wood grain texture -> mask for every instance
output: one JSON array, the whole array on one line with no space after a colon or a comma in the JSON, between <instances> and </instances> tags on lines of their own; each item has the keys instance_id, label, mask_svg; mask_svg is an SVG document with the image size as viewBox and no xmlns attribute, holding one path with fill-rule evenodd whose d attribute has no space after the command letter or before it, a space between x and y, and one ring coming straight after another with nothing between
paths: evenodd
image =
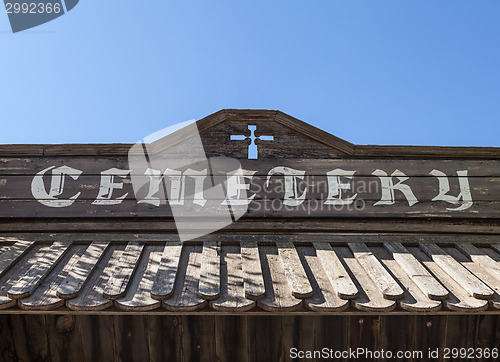
<instances>
[{"instance_id":1,"label":"wood grain texture","mask_svg":"<svg viewBox=\"0 0 500 362\"><path fill-rule=\"evenodd\" d=\"M350 277L344 266L330 244L326 243L313 243L317 256L331 284L339 297L343 299L354 299L358 296L359 292L355 284Z\"/></svg>"},{"instance_id":2,"label":"wood grain texture","mask_svg":"<svg viewBox=\"0 0 500 362\"><path fill-rule=\"evenodd\" d=\"M427 270L401 243L390 242L384 242L384 247L391 253L393 258L411 279L429 299L436 300L442 300L447 298L449 293Z\"/></svg>"},{"instance_id":3,"label":"wood grain texture","mask_svg":"<svg viewBox=\"0 0 500 362\"><path fill-rule=\"evenodd\" d=\"M14 264L8 270L4 275L0 277L0 309L6 309L17 305L17 300L8 297L7 293L10 288L19 281L20 276L25 275L35 262L43 256L44 252L44 246L35 244Z\"/></svg>"},{"instance_id":4,"label":"wood grain texture","mask_svg":"<svg viewBox=\"0 0 500 362\"><path fill-rule=\"evenodd\" d=\"M442 306L441 301L433 300L428 297L408 274L395 259L384 247L374 247L369 248L373 253L395 277L401 285L404 291L404 296L398 301L398 306L405 310L413 312L432 312L440 310Z\"/></svg>"},{"instance_id":5,"label":"wood grain texture","mask_svg":"<svg viewBox=\"0 0 500 362\"><path fill-rule=\"evenodd\" d=\"M464 288L472 296L479 299L491 299L493 296L493 291L454 259L435 244L419 244L421 249L452 278Z\"/></svg>"},{"instance_id":6,"label":"wood grain texture","mask_svg":"<svg viewBox=\"0 0 500 362\"><path fill-rule=\"evenodd\" d=\"M203 246L199 286L199 293L202 298L208 300L212 300L217 299L220 295L220 242L204 242Z\"/></svg>"},{"instance_id":7,"label":"wood grain texture","mask_svg":"<svg viewBox=\"0 0 500 362\"><path fill-rule=\"evenodd\" d=\"M257 242L246 241L248 242L241 242L240 246L242 262L242 267L244 280L245 298L252 300L261 300L265 295L265 288L259 254L259 248Z\"/></svg>"},{"instance_id":8,"label":"wood grain texture","mask_svg":"<svg viewBox=\"0 0 500 362\"><path fill-rule=\"evenodd\" d=\"M442 301L444 306L449 310L460 312L478 312L486 310L488 307L488 302L485 300L481 300L471 296L469 292L459 283L455 279L450 277L436 262L418 247L408 247L407 249L432 273L449 292L448 298Z\"/></svg>"},{"instance_id":9,"label":"wood grain texture","mask_svg":"<svg viewBox=\"0 0 500 362\"><path fill-rule=\"evenodd\" d=\"M32 264L31 268L23 275L21 277L17 283L11 287L7 293L8 297L14 299L20 299L31 295L43 280L57 264L67 251L71 244L71 242L54 242L51 246L44 248L44 254Z\"/></svg>"},{"instance_id":10,"label":"wood grain texture","mask_svg":"<svg viewBox=\"0 0 500 362\"><path fill-rule=\"evenodd\" d=\"M364 268L360 264L348 247L338 246L334 246L333 249L341 260L347 267L351 278L355 283L359 293L358 297L351 302L354 307L362 311L371 312L388 312L394 310L396 307L396 302L391 300L386 299L378 287L374 283L372 279L368 276Z\"/></svg>"},{"instance_id":11,"label":"wood grain texture","mask_svg":"<svg viewBox=\"0 0 500 362\"><path fill-rule=\"evenodd\" d=\"M201 267L202 250L202 246L185 246L179 263L179 267L177 271L177 280L174 287L173 295L169 299L163 300L162 305L166 309L172 311L193 311L201 309L207 305L207 301L201 298L198 293Z\"/></svg>"},{"instance_id":12,"label":"wood grain texture","mask_svg":"<svg viewBox=\"0 0 500 362\"><path fill-rule=\"evenodd\" d=\"M313 292L311 285L302 265L302 262L293 243L289 242L280 242L276 243L278 251L284 270L285 274L293 296L297 298L303 299L311 297Z\"/></svg>"},{"instance_id":13,"label":"wood grain texture","mask_svg":"<svg viewBox=\"0 0 500 362\"><path fill-rule=\"evenodd\" d=\"M118 267L118 263L122 256L126 245L113 245L106 250L103 257L92 274L90 276L80 292L75 298L66 300L66 305L69 309L79 311L100 311L112 306L113 301L104 297L103 294L103 290L108 281L111 277L114 270Z\"/></svg>"},{"instance_id":14,"label":"wood grain texture","mask_svg":"<svg viewBox=\"0 0 500 362\"><path fill-rule=\"evenodd\" d=\"M239 246L223 246L221 252L221 265L220 272L221 288L220 295L218 299L210 302L210 305L214 310L226 312L241 312L253 309L256 305L255 301L250 300L246 298L245 293L241 254Z\"/></svg>"},{"instance_id":15,"label":"wood grain texture","mask_svg":"<svg viewBox=\"0 0 500 362\"><path fill-rule=\"evenodd\" d=\"M452 247L443 247L443 250L451 256L473 274L494 291L493 298L488 300L489 303L493 308L500 309L500 284L498 280L489 273L489 268L488 264L481 264L481 258L475 260L471 260L467 255L461 252L458 248ZM473 252L480 252L477 248Z\"/></svg>"},{"instance_id":16,"label":"wood grain texture","mask_svg":"<svg viewBox=\"0 0 500 362\"><path fill-rule=\"evenodd\" d=\"M68 299L76 297L84 284L92 273L104 254L105 251L109 244L109 242L93 242L70 271L67 276L60 285L56 293L59 298Z\"/></svg>"},{"instance_id":17,"label":"wood grain texture","mask_svg":"<svg viewBox=\"0 0 500 362\"><path fill-rule=\"evenodd\" d=\"M118 262L117 265L103 290L104 297L113 300L120 298L124 295L129 282L135 271L142 253L145 243L143 242L129 242Z\"/></svg>"},{"instance_id":18,"label":"wood grain texture","mask_svg":"<svg viewBox=\"0 0 500 362\"><path fill-rule=\"evenodd\" d=\"M475 263L482 266L486 272L496 279L497 282L500 283L500 267L499 263L483 252L472 244L458 243L455 244L456 248L466 255Z\"/></svg>"},{"instance_id":19,"label":"wood grain texture","mask_svg":"<svg viewBox=\"0 0 500 362\"><path fill-rule=\"evenodd\" d=\"M52 270L34 291L30 296L19 300L19 305L22 309L29 310L52 310L64 305L64 300L58 297L56 292L58 287L71 270L73 269L83 253L86 246L76 245L69 248L69 249Z\"/></svg>"},{"instance_id":20,"label":"wood grain texture","mask_svg":"<svg viewBox=\"0 0 500 362\"><path fill-rule=\"evenodd\" d=\"M403 289L398 284L385 268L381 265L380 261L376 258L368 247L362 243L348 243L348 245L357 260L369 277L370 277L386 299L393 300L397 300L402 298L404 293Z\"/></svg>"},{"instance_id":21,"label":"wood grain texture","mask_svg":"<svg viewBox=\"0 0 500 362\"><path fill-rule=\"evenodd\" d=\"M332 284L330 279L324 269L321 259L317 256L313 247L299 247L298 252L304 260L303 266L311 285L313 292L312 296L304 300L305 306L311 310L320 312L324 311L337 312L346 310L350 305L348 300L340 298L339 294Z\"/></svg>"},{"instance_id":22,"label":"wood grain texture","mask_svg":"<svg viewBox=\"0 0 500 362\"><path fill-rule=\"evenodd\" d=\"M171 297L174 289L174 284L176 280L177 272L183 246L183 242L167 242L164 247L162 256L155 280L151 292L151 297L155 299L162 300Z\"/></svg>"},{"instance_id":23,"label":"wood grain texture","mask_svg":"<svg viewBox=\"0 0 500 362\"><path fill-rule=\"evenodd\" d=\"M278 312L295 311L302 308L302 300L294 297L288 281L285 272L281 256L280 258L276 247L268 246L262 246L260 249L260 257L266 292L266 297L258 301L258 306L267 311L280 311Z\"/></svg>"},{"instance_id":24,"label":"wood grain texture","mask_svg":"<svg viewBox=\"0 0 500 362\"><path fill-rule=\"evenodd\" d=\"M130 281L130 285L125 295L114 302L116 306L120 309L128 311L146 311L153 310L161 306L161 302L151 297L151 291L160 263L162 256L162 246L147 246L144 251L144 255L141 259L134 275Z\"/></svg>"},{"instance_id":25,"label":"wood grain texture","mask_svg":"<svg viewBox=\"0 0 500 362\"><path fill-rule=\"evenodd\" d=\"M22 257L25 253L29 251L32 246L34 245L34 241L21 240L16 242L12 245L8 247L6 246L2 249L4 249L0 256L0 277L5 274L6 271Z\"/></svg>"}]
</instances>

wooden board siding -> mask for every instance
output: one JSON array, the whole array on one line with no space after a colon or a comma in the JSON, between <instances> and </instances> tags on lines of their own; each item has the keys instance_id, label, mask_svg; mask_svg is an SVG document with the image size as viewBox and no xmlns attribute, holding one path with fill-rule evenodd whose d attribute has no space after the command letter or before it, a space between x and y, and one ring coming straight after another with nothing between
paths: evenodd
<instances>
[{"instance_id":1,"label":"wooden board siding","mask_svg":"<svg viewBox=\"0 0 500 362\"><path fill-rule=\"evenodd\" d=\"M164 361L234 361L257 362L266 360L273 361L292 361L289 349L310 350L330 349L334 352L360 348L372 351L421 351L425 353L439 349L442 357L445 348L500 348L500 333L496 327L500 322L500 316L493 315L449 316L414 315L364 316L202 316L116 315L112 316L96 315L63 316L59 315L0 315L0 359L7 362L20 360L55 361L126 361L131 360ZM417 357L412 360L438 360L424 355L422 359ZM485 358L474 361L492 361Z\"/></svg>"},{"instance_id":2,"label":"wooden board siding","mask_svg":"<svg viewBox=\"0 0 500 362\"><path fill-rule=\"evenodd\" d=\"M318 313L397 312L427 313L479 312L500 310L500 280L497 271L500 261L500 253L496 247L497 237L365 235L262 235L254 236L216 235L180 245L165 235L73 235L47 235L25 234L16 238L5 235L1 245L2 255L26 246L30 237L38 241L39 246L30 249L13 261L0 277L0 307L5 312L19 312L19 306L29 311L64 310L151 312L216 311L230 313L265 311L273 313L294 312ZM62 294L68 288L65 279L78 286ZM157 289L165 281L168 289ZM102 255L87 255L89 250Z\"/></svg>"}]
</instances>

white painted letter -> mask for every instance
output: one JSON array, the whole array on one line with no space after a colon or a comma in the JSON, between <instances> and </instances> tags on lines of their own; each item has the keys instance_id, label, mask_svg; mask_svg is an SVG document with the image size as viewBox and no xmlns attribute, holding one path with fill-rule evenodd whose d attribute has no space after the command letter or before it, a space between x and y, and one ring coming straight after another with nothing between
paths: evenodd
<instances>
[{"instance_id":1,"label":"white painted letter","mask_svg":"<svg viewBox=\"0 0 500 362\"><path fill-rule=\"evenodd\" d=\"M248 205L253 199L256 195L254 194L249 197L246 196L246 192L244 192L245 198L241 198L241 191L249 190L250 185L245 183L245 178L250 179L257 172L239 168L235 171L227 174L227 195L226 199L222 203L222 205Z\"/></svg>"},{"instance_id":2,"label":"white painted letter","mask_svg":"<svg viewBox=\"0 0 500 362\"><path fill-rule=\"evenodd\" d=\"M199 171L189 169L184 172L184 174L180 171L167 168L162 175L160 170L156 170L148 168L144 173L150 178L148 195L143 199L138 201L138 203L147 203L158 207L162 201L166 201L167 197L163 195L163 200L160 201L160 197L153 196L160 191L160 185L165 178L171 180L170 191L168 194L169 205L184 205L185 193L185 178L188 177L193 178L195 182L194 188L193 203L203 206L207 201L204 197L204 183L207 173L207 169Z\"/></svg>"},{"instance_id":3,"label":"white painted letter","mask_svg":"<svg viewBox=\"0 0 500 362\"><path fill-rule=\"evenodd\" d=\"M371 173L376 176L380 178L382 189L382 195L381 200L375 203L374 206L381 205L391 205L395 203L394 190L398 190L402 192L406 198L410 207L418 202L417 198L416 198L411 189L408 185L402 183L410 178L404 174L404 173L397 169L388 177L387 173L382 170L378 169ZM394 185L392 178L397 177L399 181L398 183Z\"/></svg>"},{"instance_id":4,"label":"white painted letter","mask_svg":"<svg viewBox=\"0 0 500 362\"><path fill-rule=\"evenodd\" d=\"M63 166L56 168L52 166L41 171L36 174L32 181L31 188L32 194L37 201L46 206L53 207L64 207L71 206L82 192L79 192L68 199L58 199L55 197L62 194L64 189L65 175L70 176L73 180L77 180L82 173L82 171L67 166ZM44 173L52 169L52 175L50 191L47 194L43 180Z\"/></svg>"},{"instance_id":5,"label":"white painted letter","mask_svg":"<svg viewBox=\"0 0 500 362\"><path fill-rule=\"evenodd\" d=\"M105 171L101 172L101 180L100 187L98 195L96 199L92 204L97 205L116 205L121 204L128 194L128 193L115 199L111 199L114 189L123 189L123 183L114 183L115 176L120 176L118 177L125 178L130 172L130 170L123 170L115 168L112 168Z\"/></svg>"},{"instance_id":6,"label":"white painted letter","mask_svg":"<svg viewBox=\"0 0 500 362\"><path fill-rule=\"evenodd\" d=\"M356 171L347 171L340 169L335 169L335 170L327 172L328 185L329 189L329 193L327 199L323 204L338 205L347 205L352 204L358 193L348 198L342 200L342 191L351 189L351 183L341 183L341 177L345 177L351 179Z\"/></svg>"},{"instance_id":7,"label":"white painted letter","mask_svg":"<svg viewBox=\"0 0 500 362\"><path fill-rule=\"evenodd\" d=\"M459 211L464 210L471 207L473 204L471 192L467 175L468 171L467 170L457 171L460 189L460 194L456 197L447 194L450 190L449 180L445 173L435 169L430 172L430 174L438 178L439 184L439 194L431 201L445 201L452 204L456 205L460 204L460 200L463 199L462 205L456 208L447 208L447 210L454 211Z\"/></svg>"},{"instance_id":8,"label":"white painted letter","mask_svg":"<svg viewBox=\"0 0 500 362\"><path fill-rule=\"evenodd\" d=\"M271 176L278 174L284 175L285 185L285 191L284 200L283 204L289 206L298 206L304 202L307 191L306 189L300 196L298 196L297 183L297 179L304 179L305 171L296 170L291 168L279 166L274 168L269 171L266 184L266 187L268 187Z\"/></svg>"}]
</instances>

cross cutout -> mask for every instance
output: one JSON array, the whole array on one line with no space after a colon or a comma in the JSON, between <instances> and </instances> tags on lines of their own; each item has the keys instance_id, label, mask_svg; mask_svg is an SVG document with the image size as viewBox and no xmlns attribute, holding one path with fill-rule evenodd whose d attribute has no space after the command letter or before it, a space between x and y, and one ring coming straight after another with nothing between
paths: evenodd
<instances>
[{"instance_id":1,"label":"cross cutout","mask_svg":"<svg viewBox=\"0 0 500 362\"><path fill-rule=\"evenodd\" d=\"M248 125L248 129L249 129L251 133L249 137L245 135L231 135L230 138L232 140L238 140L240 141L249 140L251 141L248 147L248 159L258 159L258 146L255 140L266 141L273 141L275 136L265 136L263 135L259 136L255 136L255 132L257 127L256 125Z\"/></svg>"}]
</instances>

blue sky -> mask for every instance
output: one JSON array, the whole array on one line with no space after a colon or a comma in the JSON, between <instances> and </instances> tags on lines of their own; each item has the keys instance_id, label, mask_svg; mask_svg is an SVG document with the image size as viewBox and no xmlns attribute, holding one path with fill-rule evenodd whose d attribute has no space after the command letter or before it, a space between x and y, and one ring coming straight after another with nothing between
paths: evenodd
<instances>
[{"instance_id":1,"label":"blue sky","mask_svg":"<svg viewBox=\"0 0 500 362\"><path fill-rule=\"evenodd\" d=\"M472 1L344 1L217 1L81 1L71 12L51 22L28 31L12 35L6 14L0 14L0 43L2 47L0 62L0 143L77 143L134 142L167 126L192 119L199 119L223 108L278 109L356 144L456 145L461 146L500 146L500 2L496 0Z\"/></svg>"}]
</instances>

